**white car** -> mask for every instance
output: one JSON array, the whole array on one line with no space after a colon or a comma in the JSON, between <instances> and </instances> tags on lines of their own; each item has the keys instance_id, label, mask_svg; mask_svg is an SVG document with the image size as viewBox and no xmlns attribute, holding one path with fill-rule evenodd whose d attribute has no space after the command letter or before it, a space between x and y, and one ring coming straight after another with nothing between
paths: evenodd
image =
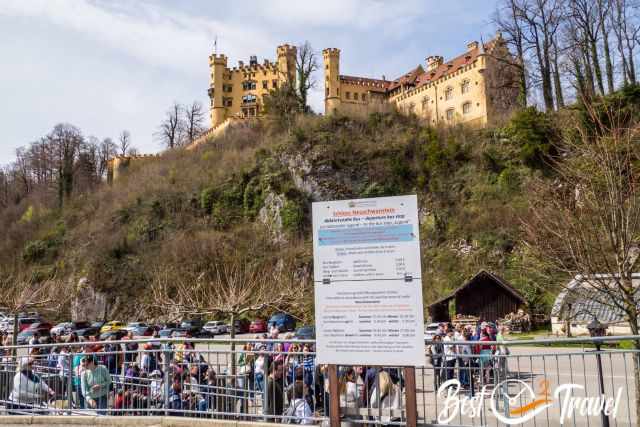
<instances>
[{"instance_id":1,"label":"white car","mask_svg":"<svg viewBox=\"0 0 640 427\"><path fill-rule=\"evenodd\" d=\"M224 334L228 332L227 327L224 323L223 321L209 321L204 325L202 329L214 335L219 334Z\"/></svg>"},{"instance_id":2,"label":"white car","mask_svg":"<svg viewBox=\"0 0 640 427\"><path fill-rule=\"evenodd\" d=\"M428 343L433 340L434 337L437 333L439 325L439 323L432 323L425 325L424 336L425 343Z\"/></svg>"}]
</instances>

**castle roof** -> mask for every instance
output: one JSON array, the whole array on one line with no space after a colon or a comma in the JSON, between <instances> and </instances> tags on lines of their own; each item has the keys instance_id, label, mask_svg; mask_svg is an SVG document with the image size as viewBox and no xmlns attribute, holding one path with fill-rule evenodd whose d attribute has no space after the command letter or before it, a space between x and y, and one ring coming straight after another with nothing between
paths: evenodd
<instances>
[{"instance_id":1,"label":"castle roof","mask_svg":"<svg viewBox=\"0 0 640 427\"><path fill-rule=\"evenodd\" d=\"M373 85L379 89L384 89L377 91L387 92L404 85L411 85L417 87L421 86L430 82L436 81L445 76L454 73L463 67L474 62L480 56L486 52L490 52L497 46L500 35L490 41L477 46L454 58L444 62L431 71L425 71L421 65L419 65L396 79L390 81L361 77L340 75L340 78L342 82L360 85Z\"/></svg>"},{"instance_id":2,"label":"castle roof","mask_svg":"<svg viewBox=\"0 0 640 427\"><path fill-rule=\"evenodd\" d=\"M409 85L415 85L417 80L424 72L424 70L421 65L419 65L405 74L392 81L387 90L392 90L400 86Z\"/></svg>"}]
</instances>

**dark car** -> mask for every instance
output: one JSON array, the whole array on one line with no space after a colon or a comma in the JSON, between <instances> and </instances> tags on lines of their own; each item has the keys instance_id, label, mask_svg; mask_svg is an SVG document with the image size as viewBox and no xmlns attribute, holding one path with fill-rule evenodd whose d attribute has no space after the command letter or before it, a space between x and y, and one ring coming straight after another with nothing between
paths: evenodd
<instances>
[{"instance_id":1,"label":"dark car","mask_svg":"<svg viewBox=\"0 0 640 427\"><path fill-rule=\"evenodd\" d=\"M175 328L164 328L159 331L159 337L164 338L171 338Z\"/></svg>"},{"instance_id":2,"label":"dark car","mask_svg":"<svg viewBox=\"0 0 640 427\"><path fill-rule=\"evenodd\" d=\"M98 328L92 327L86 327L88 328L78 329L74 331L78 337L82 337L86 338L92 336L96 336L96 337L100 335L100 331Z\"/></svg>"},{"instance_id":3,"label":"dark car","mask_svg":"<svg viewBox=\"0 0 640 427\"><path fill-rule=\"evenodd\" d=\"M296 327L296 321L291 315L284 313L276 313L269 319L268 324L269 329L274 326L277 327L280 332L294 331Z\"/></svg>"},{"instance_id":4,"label":"dark car","mask_svg":"<svg viewBox=\"0 0 640 427\"><path fill-rule=\"evenodd\" d=\"M302 326L296 330L294 337L297 339L302 339L306 340L315 339L315 327L313 326Z\"/></svg>"},{"instance_id":5,"label":"dark car","mask_svg":"<svg viewBox=\"0 0 640 427\"><path fill-rule=\"evenodd\" d=\"M267 323L265 320L261 319L257 319L253 321L252 321L250 325L249 326L249 332L252 333L262 333L267 332L268 326L267 328Z\"/></svg>"},{"instance_id":6,"label":"dark car","mask_svg":"<svg viewBox=\"0 0 640 427\"><path fill-rule=\"evenodd\" d=\"M193 336L194 336L198 335L201 331L204 324L201 319L193 319L191 320L186 320L182 321L178 329L184 329L188 330L191 334Z\"/></svg>"},{"instance_id":7,"label":"dark car","mask_svg":"<svg viewBox=\"0 0 640 427\"><path fill-rule=\"evenodd\" d=\"M133 332L134 337L149 337L153 335L154 330L152 327L148 326L139 326L128 330L132 332Z\"/></svg>"},{"instance_id":8,"label":"dark car","mask_svg":"<svg viewBox=\"0 0 640 427\"><path fill-rule=\"evenodd\" d=\"M26 329L18 334L17 339L17 344L20 345L24 345L28 344L28 343L35 334L37 334L40 336L48 336L49 334L47 330L45 333L41 333L35 330Z\"/></svg>"},{"instance_id":9,"label":"dark car","mask_svg":"<svg viewBox=\"0 0 640 427\"><path fill-rule=\"evenodd\" d=\"M54 326L47 322L35 322L31 324L30 324L28 328L26 328L26 330L39 332L38 333L41 335L49 335L51 329Z\"/></svg>"},{"instance_id":10,"label":"dark car","mask_svg":"<svg viewBox=\"0 0 640 427\"><path fill-rule=\"evenodd\" d=\"M113 330L105 332L101 334L100 333L99 340L102 341L106 341L110 339L114 336L116 340L120 340L127 335L128 331L127 331L123 329L118 329L120 330Z\"/></svg>"},{"instance_id":11,"label":"dark car","mask_svg":"<svg viewBox=\"0 0 640 427\"><path fill-rule=\"evenodd\" d=\"M106 322L102 321L95 321L90 324L90 327L95 328L97 328L99 331Z\"/></svg>"}]
</instances>

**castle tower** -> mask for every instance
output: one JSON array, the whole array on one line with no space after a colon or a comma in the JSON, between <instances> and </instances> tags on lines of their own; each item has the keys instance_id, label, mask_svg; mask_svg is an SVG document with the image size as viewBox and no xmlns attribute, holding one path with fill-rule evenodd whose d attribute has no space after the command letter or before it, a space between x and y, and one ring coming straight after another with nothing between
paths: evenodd
<instances>
[{"instance_id":1,"label":"castle tower","mask_svg":"<svg viewBox=\"0 0 640 427\"><path fill-rule=\"evenodd\" d=\"M293 46L286 44L277 47L277 57L278 77L279 85L289 82L295 85L296 73L296 62L297 50L296 46Z\"/></svg>"},{"instance_id":2,"label":"castle tower","mask_svg":"<svg viewBox=\"0 0 640 427\"><path fill-rule=\"evenodd\" d=\"M323 55L325 82L325 115L329 115L334 113L340 108L340 81L339 70L340 50L336 48L327 48L322 51Z\"/></svg>"},{"instance_id":3,"label":"castle tower","mask_svg":"<svg viewBox=\"0 0 640 427\"><path fill-rule=\"evenodd\" d=\"M210 99L210 112L211 128L215 127L220 124L225 120L225 110L223 98L223 83L224 73L227 67L227 57L223 54L212 54L209 58L210 74L210 86L208 92Z\"/></svg>"}]
</instances>

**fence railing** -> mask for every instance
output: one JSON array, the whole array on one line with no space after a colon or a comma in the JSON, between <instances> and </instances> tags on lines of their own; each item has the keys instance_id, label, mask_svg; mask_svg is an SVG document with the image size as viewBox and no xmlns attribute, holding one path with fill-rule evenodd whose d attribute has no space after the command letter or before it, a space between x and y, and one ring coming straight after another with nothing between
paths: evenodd
<instances>
[{"instance_id":1,"label":"fence railing","mask_svg":"<svg viewBox=\"0 0 640 427\"><path fill-rule=\"evenodd\" d=\"M415 397L418 423L469 425L637 425L635 375L640 370L638 350L617 348L630 337L604 337L600 339L547 340L494 342L488 341L434 341L426 343L424 365L409 371L397 366L338 366L336 379L330 375L330 368L316 364L313 341L255 340L152 339L120 341L67 343L0 348L0 410L8 414L161 415L314 424L328 421L331 405L338 406L341 419L354 424L406 424ZM592 349L594 345L609 345L604 349ZM337 381L337 387L331 387L331 380Z\"/></svg>"}]
</instances>

